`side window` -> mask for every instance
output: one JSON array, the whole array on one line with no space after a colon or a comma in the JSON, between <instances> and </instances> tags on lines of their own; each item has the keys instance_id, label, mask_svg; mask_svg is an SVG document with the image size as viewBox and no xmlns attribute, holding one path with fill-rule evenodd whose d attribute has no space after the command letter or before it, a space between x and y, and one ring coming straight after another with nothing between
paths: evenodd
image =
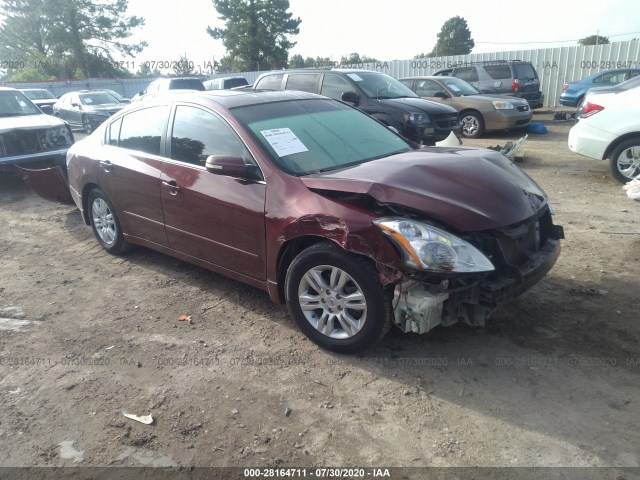
<instances>
[{"instance_id":1,"label":"side window","mask_svg":"<svg viewBox=\"0 0 640 480\"><path fill-rule=\"evenodd\" d=\"M413 80L411 79L402 79L404 80L399 80L400 82L409 88L413 90Z\"/></svg>"},{"instance_id":2,"label":"side window","mask_svg":"<svg viewBox=\"0 0 640 480\"><path fill-rule=\"evenodd\" d=\"M485 65L484 68L487 73L492 79L497 80L511 79L511 70L508 64L497 64L495 65Z\"/></svg>"},{"instance_id":3,"label":"side window","mask_svg":"<svg viewBox=\"0 0 640 480\"><path fill-rule=\"evenodd\" d=\"M624 80L624 72L609 72L601 75L593 80L593 83L616 84Z\"/></svg>"},{"instance_id":4,"label":"side window","mask_svg":"<svg viewBox=\"0 0 640 480\"><path fill-rule=\"evenodd\" d=\"M144 152L155 155L160 155L160 148L162 135L164 131L168 114L168 107L164 106L158 106L132 112L122 118L122 122L118 145L120 147Z\"/></svg>"},{"instance_id":5,"label":"side window","mask_svg":"<svg viewBox=\"0 0 640 480\"><path fill-rule=\"evenodd\" d=\"M246 164L255 164L246 148L237 135L226 122L213 113L195 107L179 105L176 109L171 138L171 159L197 165L204 166L209 155L227 155L240 156L244 159Z\"/></svg>"},{"instance_id":6,"label":"side window","mask_svg":"<svg viewBox=\"0 0 640 480\"><path fill-rule=\"evenodd\" d=\"M640 73L640 71L638 70L629 70L625 76L625 79L630 79L635 77L639 75Z\"/></svg>"},{"instance_id":7,"label":"side window","mask_svg":"<svg viewBox=\"0 0 640 480\"><path fill-rule=\"evenodd\" d=\"M336 75L325 74L323 80L321 89L320 94L336 99L341 100L343 93L349 91L356 91L349 83L349 82L340 77Z\"/></svg>"},{"instance_id":8,"label":"side window","mask_svg":"<svg viewBox=\"0 0 640 480\"><path fill-rule=\"evenodd\" d=\"M274 75L269 75L264 77L257 83L255 88L258 89L276 90L280 90L284 74L276 74Z\"/></svg>"},{"instance_id":9,"label":"side window","mask_svg":"<svg viewBox=\"0 0 640 480\"><path fill-rule=\"evenodd\" d=\"M109 125L106 135L106 144L112 146L118 146L118 140L120 132L120 128L122 123L122 118L120 118Z\"/></svg>"},{"instance_id":10,"label":"side window","mask_svg":"<svg viewBox=\"0 0 640 480\"><path fill-rule=\"evenodd\" d=\"M478 82L478 76L475 67L461 67L456 70L455 76L459 78L468 82Z\"/></svg>"},{"instance_id":11,"label":"side window","mask_svg":"<svg viewBox=\"0 0 640 480\"><path fill-rule=\"evenodd\" d=\"M287 79L287 83L285 88L288 90L294 90L303 91L311 93L317 93L317 86L319 75L317 74L289 74Z\"/></svg>"},{"instance_id":12,"label":"side window","mask_svg":"<svg viewBox=\"0 0 640 480\"><path fill-rule=\"evenodd\" d=\"M418 80L415 91L418 96L423 97L433 97L436 92L445 90L435 82L431 80Z\"/></svg>"}]
</instances>

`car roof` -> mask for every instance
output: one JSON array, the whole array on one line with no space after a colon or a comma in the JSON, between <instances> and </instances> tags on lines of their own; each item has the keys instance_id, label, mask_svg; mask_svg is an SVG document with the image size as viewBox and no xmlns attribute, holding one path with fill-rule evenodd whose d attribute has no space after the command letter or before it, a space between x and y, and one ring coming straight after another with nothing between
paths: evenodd
<instances>
[{"instance_id":1,"label":"car roof","mask_svg":"<svg viewBox=\"0 0 640 480\"><path fill-rule=\"evenodd\" d=\"M304 68L300 69L279 70L268 72L262 75L284 74L295 73L325 73L329 72L344 73L346 74L351 73L371 73L384 74L383 72L379 72L372 70L361 69L353 68Z\"/></svg>"},{"instance_id":2,"label":"car roof","mask_svg":"<svg viewBox=\"0 0 640 480\"><path fill-rule=\"evenodd\" d=\"M284 90L248 90L207 90L203 91L191 90L182 90L176 97L175 90L174 93L164 92L158 94L152 99L145 101L144 105L148 106L156 104L164 104L169 100L179 99L181 101L188 101L200 102L204 100L214 102L228 109L261 104L292 100L311 99L322 99L327 100L327 98L319 95L300 91Z\"/></svg>"}]
</instances>

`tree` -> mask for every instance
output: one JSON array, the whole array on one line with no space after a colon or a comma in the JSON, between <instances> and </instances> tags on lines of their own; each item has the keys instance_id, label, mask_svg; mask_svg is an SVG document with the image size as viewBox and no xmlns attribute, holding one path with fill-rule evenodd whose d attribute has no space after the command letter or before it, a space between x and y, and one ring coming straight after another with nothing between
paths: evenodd
<instances>
[{"instance_id":1,"label":"tree","mask_svg":"<svg viewBox=\"0 0 640 480\"><path fill-rule=\"evenodd\" d=\"M415 58L439 56L466 55L470 53L476 44L471 37L471 33L468 27L467 22L463 17L455 16L445 22L437 36L437 41L436 45L430 54L421 54Z\"/></svg>"},{"instance_id":2,"label":"tree","mask_svg":"<svg viewBox=\"0 0 640 480\"><path fill-rule=\"evenodd\" d=\"M307 66L305 61L303 57L299 54L295 54L289 58L288 64L289 68L303 68Z\"/></svg>"},{"instance_id":3,"label":"tree","mask_svg":"<svg viewBox=\"0 0 640 480\"><path fill-rule=\"evenodd\" d=\"M352 53L347 56L342 56L340 62L341 65L359 65L369 63L373 63L377 62L377 59L356 53Z\"/></svg>"},{"instance_id":4,"label":"tree","mask_svg":"<svg viewBox=\"0 0 640 480\"><path fill-rule=\"evenodd\" d=\"M161 72L157 68L152 70L149 62L142 62L134 76L141 77L156 77L161 75Z\"/></svg>"},{"instance_id":5,"label":"tree","mask_svg":"<svg viewBox=\"0 0 640 480\"><path fill-rule=\"evenodd\" d=\"M180 59L175 63L174 70L175 75L180 76L186 76L194 74L194 63L187 58L186 54L185 54L180 57Z\"/></svg>"},{"instance_id":6,"label":"tree","mask_svg":"<svg viewBox=\"0 0 640 480\"><path fill-rule=\"evenodd\" d=\"M608 44L610 43L609 38L605 36L595 35L591 35L578 40L578 45L582 46L597 45Z\"/></svg>"},{"instance_id":7,"label":"tree","mask_svg":"<svg viewBox=\"0 0 640 480\"><path fill-rule=\"evenodd\" d=\"M42 72L41 76L57 78L73 78L91 76L126 76L130 74L113 60L116 53L129 58L146 47L146 42L134 44L125 42L134 29L145 23L141 17L127 16L128 0L5 0L0 7L0 58L27 65Z\"/></svg>"},{"instance_id":8,"label":"tree","mask_svg":"<svg viewBox=\"0 0 640 480\"><path fill-rule=\"evenodd\" d=\"M221 40L227 52L221 63L236 71L279 69L287 67L288 51L296 44L288 39L287 35L295 35L299 33L300 18L292 18L292 14L288 10L290 5L288 0L212 0L214 7L225 24L224 28L207 28L207 32L215 39Z\"/></svg>"}]
</instances>

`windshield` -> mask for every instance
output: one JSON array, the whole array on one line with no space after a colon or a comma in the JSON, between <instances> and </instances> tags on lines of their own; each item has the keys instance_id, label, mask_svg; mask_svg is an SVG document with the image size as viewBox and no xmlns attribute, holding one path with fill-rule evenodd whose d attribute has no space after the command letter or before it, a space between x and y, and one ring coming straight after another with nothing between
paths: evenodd
<instances>
[{"instance_id":1,"label":"windshield","mask_svg":"<svg viewBox=\"0 0 640 480\"><path fill-rule=\"evenodd\" d=\"M409 144L386 127L354 108L333 100L314 99L267 103L233 109L233 113L251 132L277 167L286 172L298 176L345 167L411 150Z\"/></svg>"},{"instance_id":2,"label":"windshield","mask_svg":"<svg viewBox=\"0 0 640 480\"><path fill-rule=\"evenodd\" d=\"M118 99L108 93L104 92L95 92L88 94L83 94L79 95L80 102L84 105L90 105L88 106L96 105L115 104L119 103Z\"/></svg>"},{"instance_id":3,"label":"windshield","mask_svg":"<svg viewBox=\"0 0 640 480\"><path fill-rule=\"evenodd\" d=\"M458 97L463 96L476 95L481 93L477 89L467 82L456 77L440 77L439 81L446 86L453 96Z\"/></svg>"},{"instance_id":4,"label":"windshield","mask_svg":"<svg viewBox=\"0 0 640 480\"><path fill-rule=\"evenodd\" d=\"M384 99L412 97L418 97L415 93L396 79L385 74L374 72L358 72L345 74L352 79L365 93L369 98Z\"/></svg>"},{"instance_id":5,"label":"windshield","mask_svg":"<svg viewBox=\"0 0 640 480\"><path fill-rule=\"evenodd\" d=\"M24 90L23 92L28 98L32 100L49 99L56 99L56 98L52 93L47 90Z\"/></svg>"},{"instance_id":6,"label":"windshield","mask_svg":"<svg viewBox=\"0 0 640 480\"><path fill-rule=\"evenodd\" d=\"M43 113L21 92L15 91L0 91L0 117L20 116L31 115L38 115Z\"/></svg>"}]
</instances>

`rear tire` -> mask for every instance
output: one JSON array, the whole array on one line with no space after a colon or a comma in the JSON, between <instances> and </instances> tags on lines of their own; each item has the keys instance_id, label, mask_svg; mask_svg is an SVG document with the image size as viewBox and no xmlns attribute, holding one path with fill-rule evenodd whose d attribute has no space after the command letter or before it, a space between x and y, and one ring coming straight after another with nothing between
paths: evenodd
<instances>
[{"instance_id":1,"label":"rear tire","mask_svg":"<svg viewBox=\"0 0 640 480\"><path fill-rule=\"evenodd\" d=\"M130 244L124 239L123 232L113 206L106 194L99 188L95 188L89 193L88 200L88 210L91 226L95 236L102 247L109 253L113 255L121 254L130 248Z\"/></svg>"},{"instance_id":2,"label":"rear tire","mask_svg":"<svg viewBox=\"0 0 640 480\"><path fill-rule=\"evenodd\" d=\"M615 179L622 183L628 182L640 174L640 136L629 139L619 144L614 150L609 160L611 172Z\"/></svg>"},{"instance_id":3,"label":"rear tire","mask_svg":"<svg viewBox=\"0 0 640 480\"><path fill-rule=\"evenodd\" d=\"M389 289L383 289L378 279L379 275L370 260L345 251L336 245L325 243L318 243L306 249L296 256L287 271L285 283L285 294L290 313L298 326L307 337L322 348L344 354L352 354L368 349L380 340L391 326L391 294Z\"/></svg>"}]
</instances>

